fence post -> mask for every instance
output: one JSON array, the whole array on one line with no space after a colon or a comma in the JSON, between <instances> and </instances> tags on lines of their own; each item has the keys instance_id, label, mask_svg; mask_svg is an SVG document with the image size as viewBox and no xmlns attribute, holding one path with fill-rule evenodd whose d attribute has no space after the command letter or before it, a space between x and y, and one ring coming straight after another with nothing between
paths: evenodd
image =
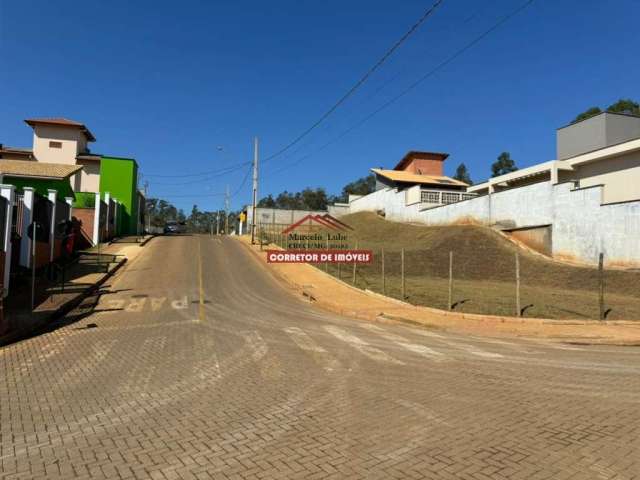
<instances>
[{"instance_id":1,"label":"fence post","mask_svg":"<svg viewBox=\"0 0 640 480\"><path fill-rule=\"evenodd\" d=\"M381 250L381 267L382 285L382 289L383 295L386 295L386 291L385 272L385 264L384 247L382 247Z\"/></svg>"},{"instance_id":2,"label":"fence post","mask_svg":"<svg viewBox=\"0 0 640 480\"><path fill-rule=\"evenodd\" d=\"M404 273L405 265L405 252L403 247L401 250L401 296L402 301L405 301L406 296L405 295L405 271Z\"/></svg>"},{"instance_id":3,"label":"fence post","mask_svg":"<svg viewBox=\"0 0 640 480\"><path fill-rule=\"evenodd\" d=\"M452 297L453 275L453 253L451 250L449 253L449 272L448 305L448 310L452 310Z\"/></svg>"},{"instance_id":4,"label":"fence post","mask_svg":"<svg viewBox=\"0 0 640 480\"><path fill-rule=\"evenodd\" d=\"M31 297L31 311L33 312L35 308L35 284L36 262L36 246L37 242L36 240L37 222L32 221L32 231L31 254L31 268L32 272Z\"/></svg>"},{"instance_id":5,"label":"fence post","mask_svg":"<svg viewBox=\"0 0 640 480\"><path fill-rule=\"evenodd\" d=\"M600 252L599 257L598 267L599 275L599 320L603 321L605 318L604 290L604 254Z\"/></svg>"},{"instance_id":6,"label":"fence post","mask_svg":"<svg viewBox=\"0 0 640 480\"><path fill-rule=\"evenodd\" d=\"M352 279L352 283L355 287L356 281L356 265L357 265L355 260L354 258L353 267ZM359 249L358 248L358 244L357 239L355 245L355 250Z\"/></svg>"},{"instance_id":7,"label":"fence post","mask_svg":"<svg viewBox=\"0 0 640 480\"><path fill-rule=\"evenodd\" d=\"M515 254L516 284L516 316L519 317L521 316L521 310L520 287L520 269L519 254L517 251Z\"/></svg>"},{"instance_id":8,"label":"fence post","mask_svg":"<svg viewBox=\"0 0 640 480\"><path fill-rule=\"evenodd\" d=\"M3 235L3 247L5 256L4 261L4 275L2 281L2 290L0 294L4 299L8 294L9 290L12 249L11 237L12 233L12 218L15 199L15 186L12 185L0 184L0 195L5 198L6 202L5 221L5 225L0 226L2 229L0 233ZM2 322L2 318L0 316L0 323Z\"/></svg>"},{"instance_id":9,"label":"fence post","mask_svg":"<svg viewBox=\"0 0 640 480\"><path fill-rule=\"evenodd\" d=\"M326 245L326 253L328 257L329 247L329 232L327 232ZM328 261L329 260L325 261L325 272L329 273L328 272L328 265L329 265Z\"/></svg>"},{"instance_id":10,"label":"fence post","mask_svg":"<svg viewBox=\"0 0 640 480\"><path fill-rule=\"evenodd\" d=\"M111 202L110 192L105 192L104 194L106 209L106 214L105 216L106 220L105 224L106 234L106 238L107 242L110 238L109 221ZM144 236L144 224L142 227L143 233Z\"/></svg>"},{"instance_id":11,"label":"fence post","mask_svg":"<svg viewBox=\"0 0 640 480\"><path fill-rule=\"evenodd\" d=\"M34 217L35 193L34 188L30 187L24 187L22 200L23 204L23 208L22 225L17 227L21 230L20 262L20 265L29 268L31 265L31 253L33 241L29 237L28 232Z\"/></svg>"},{"instance_id":12,"label":"fence post","mask_svg":"<svg viewBox=\"0 0 640 480\"><path fill-rule=\"evenodd\" d=\"M57 207L57 190L53 189L48 189L48 199L51 204L52 208L51 210L52 212L50 224L49 241L49 262L54 262L55 232L56 223Z\"/></svg>"},{"instance_id":13,"label":"fence post","mask_svg":"<svg viewBox=\"0 0 640 480\"><path fill-rule=\"evenodd\" d=\"M74 198L72 197L65 197L65 201L69 206L69 218L66 220L71 220L73 215L73 202Z\"/></svg>"}]
</instances>

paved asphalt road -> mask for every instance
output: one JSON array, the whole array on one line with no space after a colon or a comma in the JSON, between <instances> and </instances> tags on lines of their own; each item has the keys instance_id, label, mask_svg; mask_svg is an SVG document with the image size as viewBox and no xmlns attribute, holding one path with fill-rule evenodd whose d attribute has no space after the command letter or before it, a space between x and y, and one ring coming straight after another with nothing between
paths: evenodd
<instances>
[{"instance_id":1,"label":"paved asphalt road","mask_svg":"<svg viewBox=\"0 0 640 480\"><path fill-rule=\"evenodd\" d=\"M398 325L368 324L319 311L280 287L239 242L229 238L187 236L157 238L107 286L94 311L88 310L66 326L0 350L0 477L32 479L115 478L191 479L225 478L497 479L640 479L640 349L608 347L562 347L534 341L482 339Z\"/></svg>"}]
</instances>

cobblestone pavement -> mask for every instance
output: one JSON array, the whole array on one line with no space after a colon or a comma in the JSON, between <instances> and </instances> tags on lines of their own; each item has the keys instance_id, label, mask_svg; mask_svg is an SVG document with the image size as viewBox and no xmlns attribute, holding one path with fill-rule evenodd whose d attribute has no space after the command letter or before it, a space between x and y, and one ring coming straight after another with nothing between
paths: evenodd
<instances>
[{"instance_id":1,"label":"cobblestone pavement","mask_svg":"<svg viewBox=\"0 0 640 480\"><path fill-rule=\"evenodd\" d=\"M156 239L106 287L95 309L74 311L65 327L0 349L0 477L7 479L71 479L75 478L140 479L352 478L371 479L640 479L640 348L566 346L523 340L477 338L397 325L369 324L321 312L282 289L236 240L184 236Z\"/></svg>"}]
</instances>

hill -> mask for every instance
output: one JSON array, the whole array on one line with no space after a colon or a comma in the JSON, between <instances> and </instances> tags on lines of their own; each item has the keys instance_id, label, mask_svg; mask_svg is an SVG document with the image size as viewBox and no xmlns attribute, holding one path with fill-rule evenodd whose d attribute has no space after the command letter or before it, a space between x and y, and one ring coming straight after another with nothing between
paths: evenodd
<instances>
[{"instance_id":1,"label":"hill","mask_svg":"<svg viewBox=\"0 0 640 480\"><path fill-rule=\"evenodd\" d=\"M521 306L531 305L526 309L526 316L553 318L597 318L599 310L598 303L599 274L596 268L573 266L555 261L520 247L492 229L475 225L427 226L390 222L372 213L359 213L340 218L354 229L350 242L354 245L357 238L359 248L373 249L375 261L372 265L358 267L356 285L382 292L381 249L385 251L385 289L387 294L400 298L400 250L405 249L405 293L409 302L446 309L448 299L449 251L453 251L454 302L459 302L455 309L469 312L512 315L515 311L515 253L519 253L521 282ZM638 290L640 283L640 271L607 270L605 274L606 306L611 309L607 318L640 319L640 301ZM342 266L340 273L343 280L351 280L351 270ZM338 274L337 267L331 266L328 273Z\"/></svg>"}]
</instances>

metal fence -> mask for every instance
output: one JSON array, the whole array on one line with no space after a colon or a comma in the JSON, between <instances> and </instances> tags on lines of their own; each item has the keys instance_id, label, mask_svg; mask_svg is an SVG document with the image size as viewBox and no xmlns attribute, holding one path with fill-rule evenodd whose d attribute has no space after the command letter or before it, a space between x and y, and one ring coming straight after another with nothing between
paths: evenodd
<instances>
[{"instance_id":1,"label":"metal fence","mask_svg":"<svg viewBox=\"0 0 640 480\"><path fill-rule=\"evenodd\" d=\"M65 220L70 220L70 206L66 201L56 200L56 216L55 223L56 225Z\"/></svg>"},{"instance_id":2,"label":"metal fence","mask_svg":"<svg viewBox=\"0 0 640 480\"><path fill-rule=\"evenodd\" d=\"M23 194L17 194L14 199L12 219L12 234L19 236L22 236L22 231L24 211L24 204L23 200L24 196Z\"/></svg>"},{"instance_id":3,"label":"metal fence","mask_svg":"<svg viewBox=\"0 0 640 480\"><path fill-rule=\"evenodd\" d=\"M445 205L455 203L477 197L477 194L471 193L455 192L438 190L424 189L421 192L421 203Z\"/></svg>"},{"instance_id":4,"label":"metal fence","mask_svg":"<svg viewBox=\"0 0 640 480\"><path fill-rule=\"evenodd\" d=\"M7 204L8 200L4 197L0 197L0 250L4 250L5 246L4 242L5 240L5 228L7 220L6 216L7 208Z\"/></svg>"},{"instance_id":5,"label":"metal fence","mask_svg":"<svg viewBox=\"0 0 640 480\"><path fill-rule=\"evenodd\" d=\"M413 304L466 313L560 319L607 320L627 319L640 320L640 295L637 290L640 280L640 271L570 265L555 261L512 244L496 233L477 227L457 226L428 229L430 238L384 240L370 236L347 234L349 247L373 251L372 264L315 264L316 267L358 288L370 290ZM257 226L257 239L264 247L290 249L291 239L283 232L288 224L264 224ZM312 227L305 231L322 236L319 240L311 240L309 246L298 243L297 248L323 249L327 243L326 230L321 227Z\"/></svg>"}]
</instances>

